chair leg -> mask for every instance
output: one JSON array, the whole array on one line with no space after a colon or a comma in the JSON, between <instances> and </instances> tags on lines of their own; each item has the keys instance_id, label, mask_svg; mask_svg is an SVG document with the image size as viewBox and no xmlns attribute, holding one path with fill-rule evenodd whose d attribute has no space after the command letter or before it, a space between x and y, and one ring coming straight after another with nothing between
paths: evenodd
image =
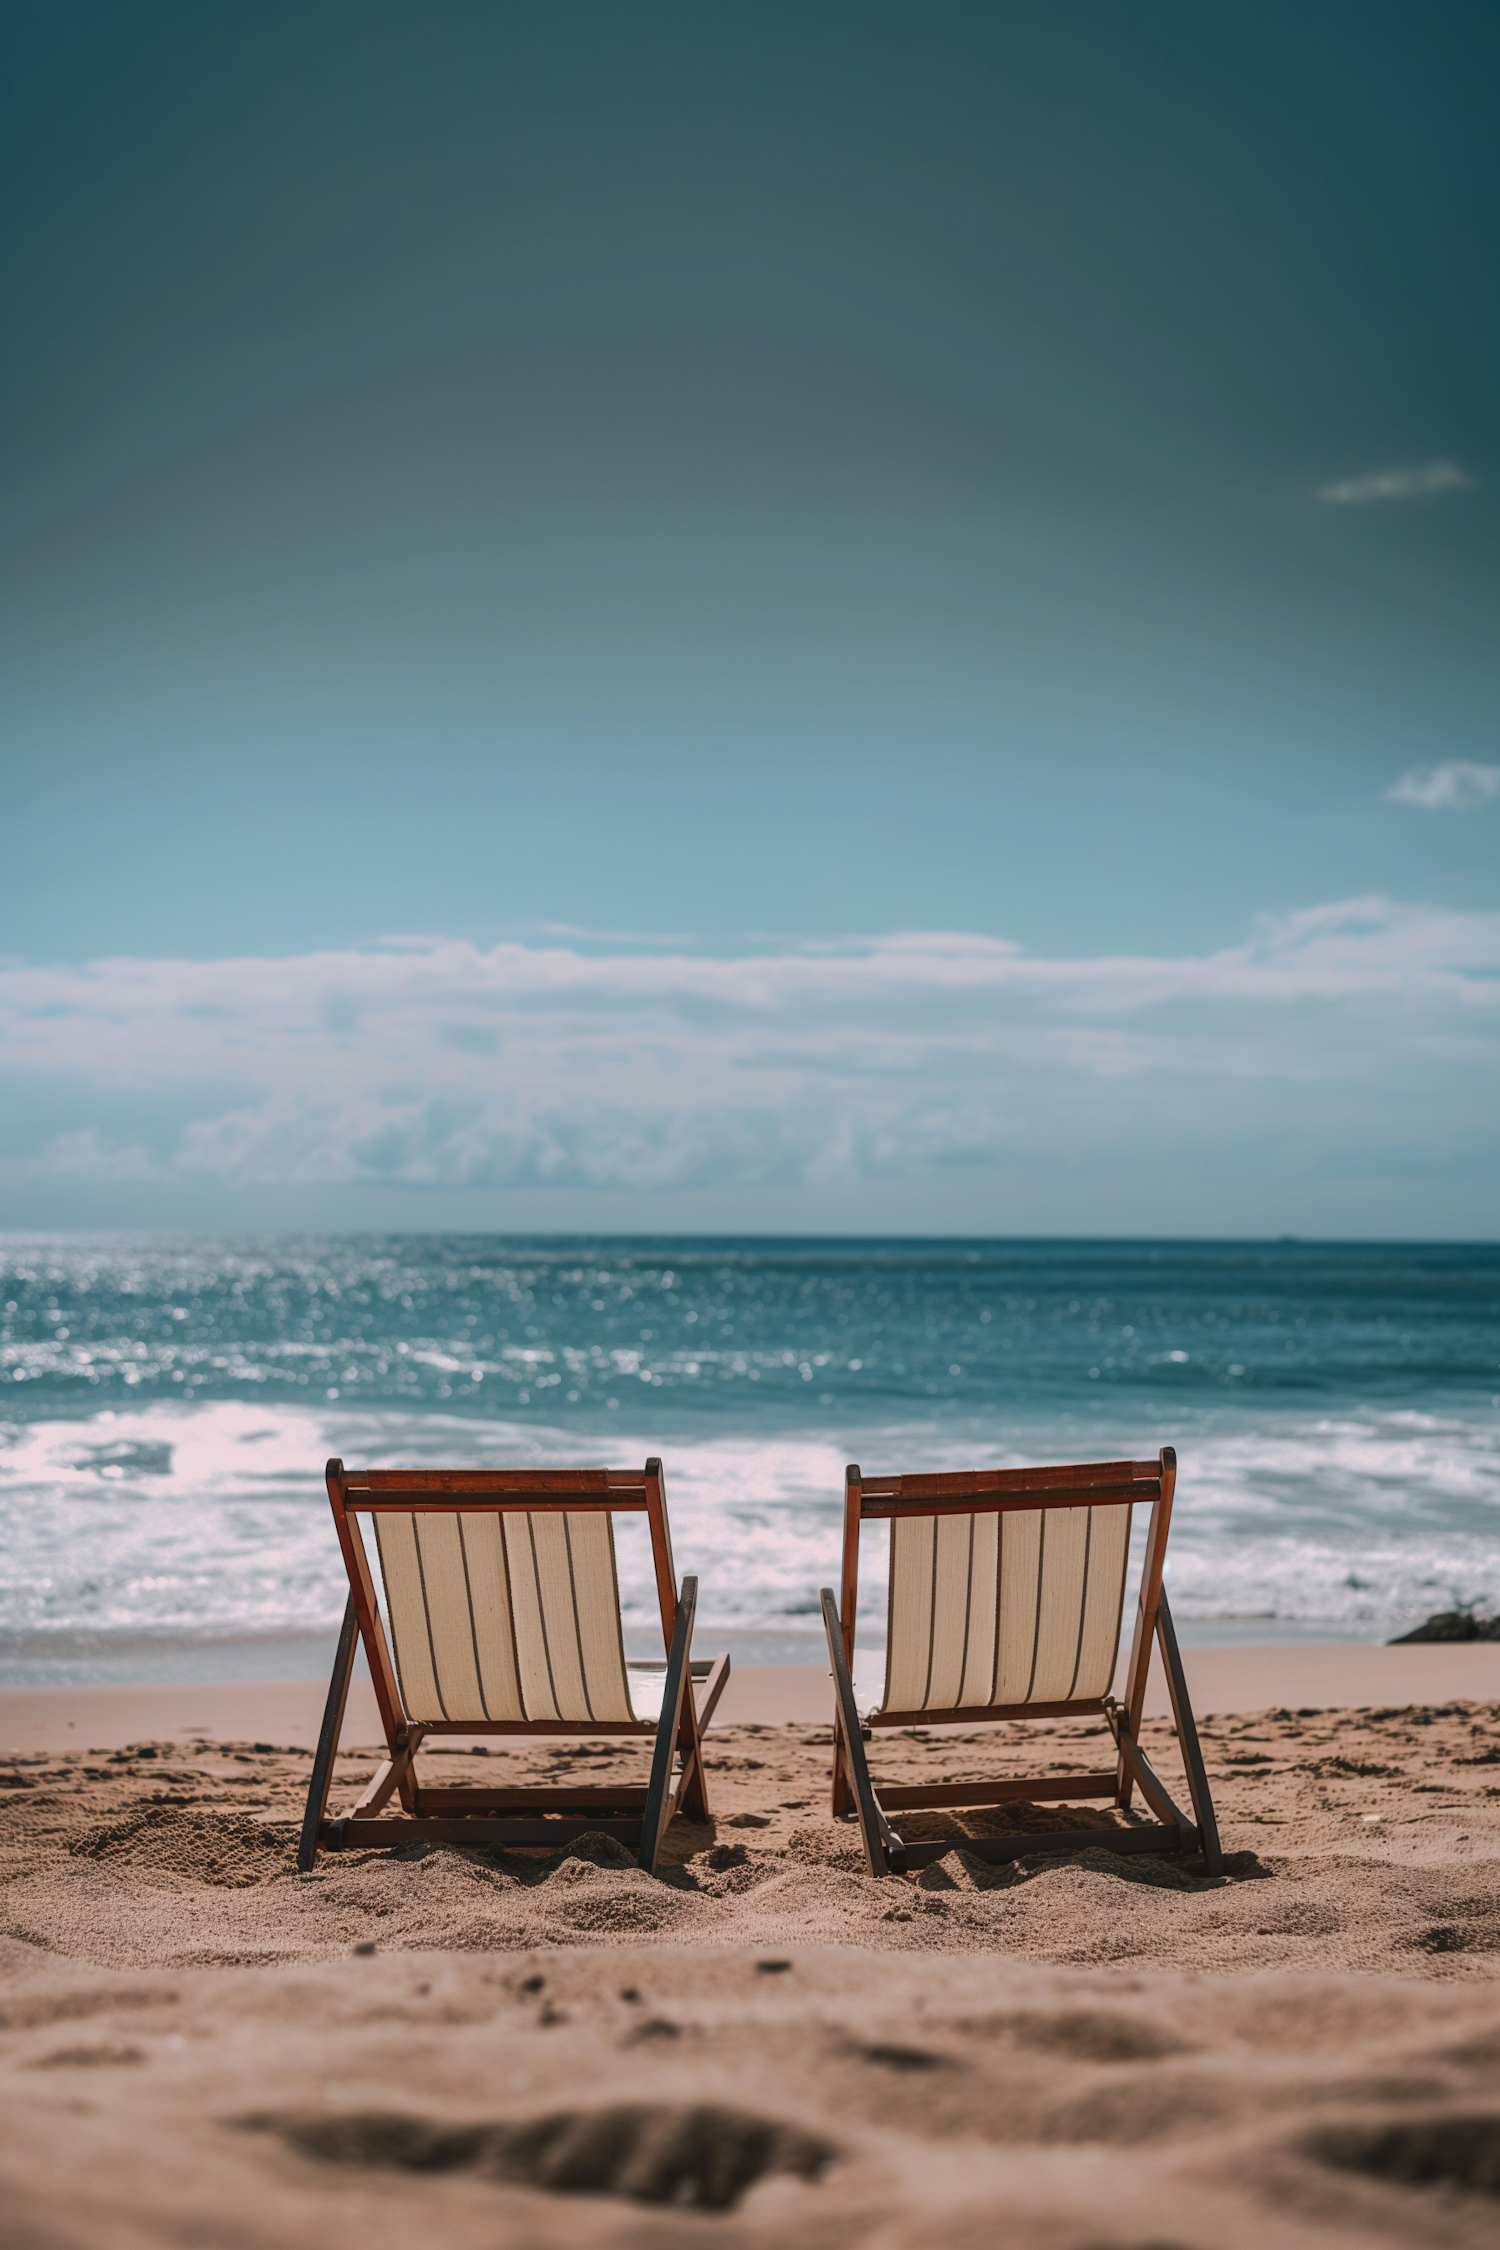
<instances>
[{"instance_id":1,"label":"chair leg","mask_svg":"<svg viewBox=\"0 0 1500 2250\"><path fill-rule=\"evenodd\" d=\"M713 1661L704 1681L701 1702L695 1690L691 1661L688 1667L688 1684L683 1699L678 1744L682 1768L672 1810L696 1822L707 1823L711 1818L703 1738L730 1675L730 1657L726 1652Z\"/></svg>"},{"instance_id":2,"label":"chair leg","mask_svg":"<svg viewBox=\"0 0 1500 2250\"><path fill-rule=\"evenodd\" d=\"M349 1818L370 1818L382 1810L393 1794L402 1789L410 1774L417 1749L423 1738L423 1729L414 1728L403 1744L379 1767L350 1811Z\"/></svg>"},{"instance_id":3,"label":"chair leg","mask_svg":"<svg viewBox=\"0 0 1500 2250\"><path fill-rule=\"evenodd\" d=\"M697 1722L700 1736L708 1727L730 1676L731 1660L727 1653L715 1659L704 1683L702 1699L697 1708Z\"/></svg>"},{"instance_id":4,"label":"chair leg","mask_svg":"<svg viewBox=\"0 0 1500 2250\"><path fill-rule=\"evenodd\" d=\"M1112 1705L1107 1708L1106 1716L1114 1734L1121 1758L1141 1788L1143 1796L1161 1824L1168 1828L1175 1828L1184 1848L1194 1848L1201 1843L1194 1826L1176 1805L1151 1766L1143 1750L1130 1734L1128 1713L1122 1706Z\"/></svg>"},{"instance_id":5,"label":"chair leg","mask_svg":"<svg viewBox=\"0 0 1500 2250\"><path fill-rule=\"evenodd\" d=\"M886 1839L891 1832L880 1814L870 1777L844 1649L841 1624L831 1588L821 1590L821 1601L835 1688L835 1781L846 1770L852 1788L868 1865L872 1875L883 1876L890 1871Z\"/></svg>"},{"instance_id":6,"label":"chair leg","mask_svg":"<svg viewBox=\"0 0 1500 2250\"><path fill-rule=\"evenodd\" d=\"M1223 1873L1223 1857L1214 1808L1170 1608L1163 1587L1158 1608L1157 1633L1167 1677L1170 1699L1206 1872L1212 1876Z\"/></svg>"},{"instance_id":7,"label":"chair leg","mask_svg":"<svg viewBox=\"0 0 1500 2250\"><path fill-rule=\"evenodd\" d=\"M703 1730L705 1722L694 1692L689 1662L686 1675L677 1740L679 1776L668 1819L680 1814L696 1823L707 1823L711 1818L706 1768L703 1753Z\"/></svg>"},{"instance_id":8,"label":"chair leg","mask_svg":"<svg viewBox=\"0 0 1500 2250\"><path fill-rule=\"evenodd\" d=\"M698 1580L690 1575L683 1580L667 1668L637 1862L646 1872L654 1874L663 1832L676 1806L671 1793L671 1762L682 1729L684 1696L691 1696L690 1650ZM684 1760L683 1783L689 1781L688 1759Z\"/></svg>"},{"instance_id":9,"label":"chair leg","mask_svg":"<svg viewBox=\"0 0 1500 2250\"><path fill-rule=\"evenodd\" d=\"M839 1715L840 1701L837 1683L839 1675L830 1641L830 1676L835 1682L835 1714L832 1732L833 1747L830 1814L835 1821L843 1821L855 1814L855 1802L843 1749L843 1731Z\"/></svg>"},{"instance_id":10,"label":"chair leg","mask_svg":"<svg viewBox=\"0 0 1500 2250\"><path fill-rule=\"evenodd\" d=\"M344 1612L311 1779L297 1857L298 1871L311 1872L317 1855L319 1834L327 1802L339 1737L341 1732L358 1635L357 1613L351 1592Z\"/></svg>"}]
</instances>

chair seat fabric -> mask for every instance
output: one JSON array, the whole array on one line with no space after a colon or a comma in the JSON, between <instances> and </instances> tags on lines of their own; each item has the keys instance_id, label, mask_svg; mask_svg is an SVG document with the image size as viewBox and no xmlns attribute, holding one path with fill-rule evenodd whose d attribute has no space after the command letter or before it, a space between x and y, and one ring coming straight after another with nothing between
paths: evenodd
<instances>
[{"instance_id":1,"label":"chair seat fabric","mask_svg":"<svg viewBox=\"0 0 1500 2250\"><path fill-rule=\"evenodd\" d=\"M644 1723L655 1724L659 1718L665 1689L667 1667L664 1662L631 1663L627 1667L627 1684L634 1718Z\"/></svg>"}]
</instances>

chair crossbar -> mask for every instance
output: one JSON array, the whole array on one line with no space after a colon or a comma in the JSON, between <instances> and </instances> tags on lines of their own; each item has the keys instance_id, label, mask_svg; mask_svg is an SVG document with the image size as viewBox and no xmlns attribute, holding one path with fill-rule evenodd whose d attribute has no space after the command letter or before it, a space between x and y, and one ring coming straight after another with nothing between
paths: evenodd
<instances>
[{"instance_id":1,"label":"chair crossbar","mask_svg":"<svg viewBox=\"0 0 1500 2250\"><path fill-rule=\"evenodd\" d=\"M1150 1499L1159 1488L1153 1484L1112 1484L1107 1486L1047 1487L979 1491L971 1494L934 1496L900 1495L890 1499L861 1500L861 1515L864 1520L892 1518L918 1519L930 1516L966 1515L1044 1510Z\"/></svg>"},{"instance_id":2,"label":"chair crossbar","mask_svg":"<svg viewBox=\"0 0 1500 2250\"><path fill-rule=\"evenodd\" d=\"M1101 1848L1122 1854L1176 1852L1196 1847L1196 1831L1152 1825L1138 1828L1088 1828L1077 1830L1039 1831L1023 1835L975 1838L961 1836L897 1845L887 1851L890 1873L916 1872L957 1850L991 1865L1037 1856L1072 1853Z\"/></svg>"},{"instance_id":3,"label":"chair crossbar","mask_svg":"<svg viewBox=\"0 0 1500 2250\"><path fill-rule=\"evenodd\" d=\"M347 1512L364 1514L393 1513L487 1514L492 1513L531 1513L565 1504L569 1513L610 1513L647 1512L651 1503L644 1494L583 1492L567 1493L512 1490L501 1493L456 1494L450 1497L423 1491L390 1490L377 1495L351 1490L346 1500Z\"/></svg>"},{"instance_id":4,"label":"chair crossbar","mask_svg":"<svg viewBox=\"0 0 1500 2250\"><path fill-rule=\"evenodd\" d=\"M1046 1467L877 1476L860 1478L862 1492L877 1497L960 1495L1010 1491L1052 1492L1083 1489L1107 1483L1160 1485L1162 1475L1160 1461L1140 1462L1130 1460L1083 1465L1069 1464Z\"/></svg>"},{"instance_id":5,"label":"chair crossbar","mask_svg":"<svg viewBox=\"0 0 1500 2250\"><path fill-rule=\"evenodd\" d=\"M643 1492L649 1488L650 1478L634 1470L595 1469L525 1469L422 1470L401 1469L370 1469L343 1473L347 1490L389 1490L449 1493L532 1491L555 1496L564 1493L615 1490Z\"/></svg>"},{"instance_id":6,"label":"chair crossbar","mask_svg":"<svg viewBox=\"0 0 1500 2250\"><path fill-rule=\"evenodd\" d=\"M870 1727L924 1729L938 1725L978 1724L1063 1716L1102 1716L1106 1707L1103 1697L1010 1705L950 1707L937 1710L923 1709L868 1712L862 1723Z\"/></svg>"},{"instance_id":7,"label":"chair crossbar","mask_svg":"<svg viewBox=\"0 0 1500 2250\"><path fill-rule=\"evenodd\" d=\"M489 1720L481 1718L456 1720L423 1720L420 1727L423 1735L484 1738L533 1737L540 1733L561 1739L589 1739L595 1737L652 1738L656 1732L656 1723L650 1720Z\"/></svg>"},{"instance_id":8,"label":"chair crossbar","mask_svg":"<svg viewBox=\"0 0 1500 2250\"><path fill-rule=\"evenodd\" d=\"M1117 1788L1117 1774L1113 1771L1088 1773L1071 1776L1019 1777L993 1781L900 1785L876 1784L881 1804L889 1811L900 1810L980 1807L1015 1802L1036 1802L1113 1797Z\"/></svg>"},{"instance_id":9,"label":"chair crossbar","mask_svg":"<svg viewBox=\"0 0 1500 2250\"><path fill-rule=\"evenodd\" d=\"M636 1848L643 1843L643 1822L639 1814L627 1820L600 1815L583 1818L511 1818L479 1816L451 1817L395 1816L366 1821L347 1818L328 1824L320 1841L325 1849L382 1849L416 1840L464 1845L554 1849L587 1834L604 1834Z\"/></svg>"},{"instance_id":10,"label":"chair crossbar","mask_svg":"<svg viewBox=\"0 0 1500 2250\"><path fill-rule=\"evenodd\" d=\"M497 1813L519 1810L565 1813L575 1809L641 1813L649 1796L646 1782L566 1788L420 1786L416 1793L418 1815L439 1817L490 1811Z\"/></svg>"}]
</instances>

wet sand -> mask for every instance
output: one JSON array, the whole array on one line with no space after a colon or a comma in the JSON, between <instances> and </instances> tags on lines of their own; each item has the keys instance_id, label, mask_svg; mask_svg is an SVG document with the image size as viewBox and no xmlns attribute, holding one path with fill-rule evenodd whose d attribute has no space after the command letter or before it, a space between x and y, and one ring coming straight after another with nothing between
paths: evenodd
<instances>
[{"instance_id":1,"label":"wet sand","mask_svg":"<svg viewBox=\"0 0 1500 2250\"><path fill-rule=\"evenodd\" d=\"M120 1747L133 1741L162 1738L270 1739L311 1749L316 1743L326 1691L326 1680L0 1689L0 1752ZM1500 1700L1500 1643L1390 1647L1357 1645L1188 1649L1184 1659L1198 1713L1251 1712L1271 1705L1352 1707L1399 1702L1437 1703L1464 1698ZM719 1723L824 1723L832 1699L826 1664L742 1667L733 1672L719 1711ZM344 1740L365 1745L380 1741L380 1726L368 1679L359 1675L351 1685ZM1159 1663L1153 1665L1146 1711L1162 1717L1169 1707ZM1116 1692L1123 1689L1123 1660Z\"/></svg>"}]
</instances>

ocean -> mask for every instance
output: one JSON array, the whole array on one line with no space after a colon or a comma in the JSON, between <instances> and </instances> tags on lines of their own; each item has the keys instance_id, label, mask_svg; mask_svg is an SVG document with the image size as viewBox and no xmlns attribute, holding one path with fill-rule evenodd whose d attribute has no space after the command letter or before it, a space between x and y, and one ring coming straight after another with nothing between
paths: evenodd
<instances>
[{"instance_id":1,"label":"ocean","mask_svg":"<svg viewBox=\"0 0 1500 2250\"><path fill-rule=\"evenodd\" d=\"M818 1659L817 1589L837 1582L844 1464L879 1472L1179 1453L1169 1584L1184 1641L1383 1640L1438 1608L1500 1605L1500 1247L1226 1242L414 1237L218 1239L0 1236L0 1680L8 1684L310 1676L327 1665L345 1591L321 1476L330 1453L355 1466L664 1462L677 1566L701 1577L698 1643L753 1663ZM623 1525L620 1573L633 1650L660 1646L640 1525ZM862 1583L861 1642L881 1637L884 1586L873 1555Z\"/></svg>"}]
</instances>

